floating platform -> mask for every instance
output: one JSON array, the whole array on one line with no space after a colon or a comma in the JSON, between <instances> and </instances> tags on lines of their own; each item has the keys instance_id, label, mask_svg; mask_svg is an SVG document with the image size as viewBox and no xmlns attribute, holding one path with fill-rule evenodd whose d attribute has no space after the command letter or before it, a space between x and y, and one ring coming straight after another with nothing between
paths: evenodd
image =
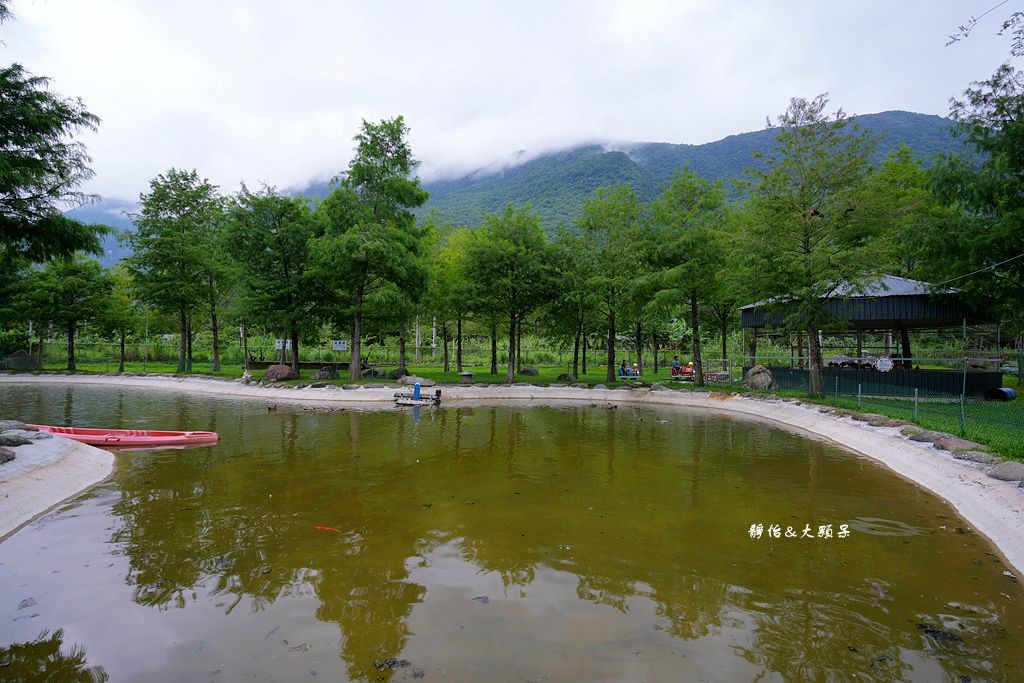
<instances>
[{"instance_id":1,"label":"floating platform","mask_svg":"<svg viewBox=\"0 0 1024 683\"><path fill-rule=\"evenodd\" d=\"M435 406L440 404L441 400L441 389L436 389L433 395L424 394L420 392L420 387L417 383L411 393L405 392L394 393L395 401L396 406Z\"/></svg>"}]
</instances>

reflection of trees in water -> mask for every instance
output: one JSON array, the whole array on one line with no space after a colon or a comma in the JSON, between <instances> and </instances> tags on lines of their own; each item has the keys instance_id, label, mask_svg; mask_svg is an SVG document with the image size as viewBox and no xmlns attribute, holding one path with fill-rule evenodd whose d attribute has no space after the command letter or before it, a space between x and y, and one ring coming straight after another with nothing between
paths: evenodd
<instances>
[{"instance_id":1,"label":"reflection of trees in water","mask_svg":"<svg viewBox=\"0 0 1024 683\"><path fill-rule=\"evenodd\" d=\"M418 423L411 414L345 412L341 415L308 414L282 406L272 415L218 410L210 404L225 440L215 448L134 457L137 466L117 470L123 498L114 507L122 522L113 537L128 557L136 602L160 608L183 607L206 596L225 596L228 612L245 599L250 610L262 610L282 596L313 591L320 602L315 617L341 627L341 655L353 680L392 676L373 667L373 661L401 656L409 636L407 621L429 589L409 581L409 563L458 538L463 559L526 595L543 568L576 574L578 599L628 612L635 598L649 599L665 633L685 641L710 636L737 613L750 613L753 642L732 645L746 660L792 679L841 677L851 669L836 667L837 653L852 637L864 641L893 679L906 675L899 656L901 649L922 650L919 633L901 643L888 628L847 618L841 608L814 596L787 602L782 586L808 586L821 577L810 568L825 561L829 548L821 544L799 551L805 562L774 563L766 576L750 563L750 541L729 514L688 522L680 512L729 495L762 501L777 491L801 501L799 511L816 508L812 500L834 496L818 479L819 444L801 458L796 483L778 477L756 460L778 458L763 442L778 435L764 426L673 416L685 429L667 427L646 413L621 410L468 408L425 412ZM736 449L721 453L723 441Z\"/></svg>"},{"instance_id":2,"label":"reflection of trees in water","mask_svg":"<svg viewBox=\"0 0 1024 683\"><path fill-rule=\"evenodd\" d=\"M109 676L101 666L88 666L85 648L74 644L67 653L62 652L64 634L62 628L51 633L44 631L33 641L22 643L14 643L0 648L0 679L11 681L35 681L44 682L57 681L69 683L100 683L109 680Z\"/></svg>"}]
</instances>

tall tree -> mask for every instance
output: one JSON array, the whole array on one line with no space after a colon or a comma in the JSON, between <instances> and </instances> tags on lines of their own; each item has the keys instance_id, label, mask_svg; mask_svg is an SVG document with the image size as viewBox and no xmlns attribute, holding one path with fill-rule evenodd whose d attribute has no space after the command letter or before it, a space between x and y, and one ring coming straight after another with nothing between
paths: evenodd
<instances>
[{"instance_id":1,"label":"tall tree","mask_svg":"<svg viewBox=\"0 0 1024 683\"><path fill-rule=\"evenodd\" d=\"M110 269L109 274L111 289L110 294L106 299L105 305L98 315L97 322L105 332L116 336L119 346L119 360L118 373L124 373L126 357L126 340L128 335L139 331L142 327L142 315L134 298L134 285L129 269L122 263Z\"/></svg>"},{"instance_id":2,"label":"tall tree","mask_svg":"<svg viewBox=\"0 0 1024 683\"><path fill-rule=\"evenodd\" d=\"M354 381L362 378L361 351L362 323L368 300L374 293L389 286L396 287L413 301L418 300L425 288L426 274L422 259L422 235L411 210L422 205L428 197L419 180L412 175L418 163L413 157L407 138L409 130L401 116L375 124L363 121L361 132L355 136L356 153L337 187L318 208L317 212L323 221L324 235L316 241L315 256L319 272L329 276L339 316L352 321L352 352L349 377Z\"/></svg>"},{"instance_id":3,"label":"tall tree","mask_svg":"<svg viewBox=\"0 0 1024 683\"><path fill-rule=\"evenodd\" d=\"M627 300L630 287L640 268L638 256L634 251L637 239L637 223L640 213L638 196L628 184L611 188L600 188L586 201L579 226L587 251L592 261L592 274L588 285L596 294L599 304L598 308L607 325L607 350L606 381L615 381L617 324L628 310Z\"/></svg>"},{"instance_id":4,"label":"tall tree","mask_svg":"<svg viewBox=\"0 0 1024 683\"><path fill-rule=\"evenodd\" d=\"M9 269L12 258L21 257L37 262L79 251L99 253L101 228L86 225L62 215L67 205L80 205L95 198L80 191L81 185L93 176L86 147L74 137L82 131L95 131L100 119L87 111L81 100L64 98L48 89L49 78L31 75L22 65L16 63L0 69L0 267ZM0 4L0 23L10 18L7 2Z\"/></svg>"},{"instance_id":5,"label":"tall tree","mask_svg":"<svg viewBox=\"0 0 1024 683\"><path fill-rule=\"evenodd\" d=\"M559 285L545 308L546 327L558 343L572 342L573 350L571 373L575 378L580 376L580 351L598 299L590 285L590 280L594 276L593 263L583 238L577 232L564 228L559 230L552 247L554 275Z\"/></svg>"},{"instance_id":6,"label":"tall tree","mask_svg":"<svg viewBox=\"0 0 1024 683\"><path fill-rule=\"evenodd\" d=\"M301 199L279 195L273 187L264 187L260 192L253 192L244 186L235 199L225 234L230 247L229 251L239 271L241 305L245 319L266 324L272 329L281 331L291 343L293 369L299 373L299 347L301 333L316 324L318 303L322 300L321 288L310 266L311 241L321 234L321 225L315 220L308 204Z\"/></svg>"},{"instance_id":7,"label":"tall tree","mask_svg":"<svg viewBox=\"0 0 1024 683\"><path fill-rule=\"evenodd\" d=\"M550 295L552 284L547 241L538 216L528 207L516 208L509 204L502 215L485 215L484 222L467 245L465 267L466 277L476 293L476 298L488 301L493 310L500 311L508 323L508 362L506 381L510 383L514 381L517 353L517 335L521 322Z\"/></svg>"},{"instance_id":8,"label":"tall tree","mask_svg":"<svg viewBox=\"0 0 1024 683\"><path fill-rule=\"evenodd\" d=\"M951 114L960 124L959 130L978 154L973 158L946 158L932 168L932 186L938 197L953 214L953 219L937 223L935 229L918 233L919 243L924 252L924 269L933 275L933 281L944 281L963 290L980 305L1000 312L1005 318L1024 328L1021 303L1024 299L1024 194L1021 190L1024 179L1024 74L1005 63L988 80L974 84L965 91L963 99L954 101Z\"/></svg>"},{"instance_id":9,"label":"tall tree","mask_svg":"<svg viewBox=\"0 0 1024 683\"><path fill-rule=\"evenodd\" d=\"M785 324L790 330L804 329L809 339L809 391L812 396L824 395L822 353L818 333L828 321L826 298L835 292L843 282L858 283L878 270L880 244L872 240L882 224L876 206L864 201L863 185L871 170L870 161L876 145L875 139L849 120L842 110L827 114L828 96L820 95L812 100L793 98L787 111L779 117L774 150L764 157L762 169L751 171L755 185L749 200L751 222L746 235L746 253L760 280L762 296L776 302L786 313Z\"/></svg>"},{"instance_id":10,"label":"tall tree","mask_svg":"<svg viewBox=\"0 0 1024 683\"><path fill-rule=\"evenodd\" d=\"M463 327L474 294L473 289L466 277L466 267L465 260L468 246L471 240L470 231L464 228L457 229L442 224L435 234L429 253L428 266L429 277L428 292L425 303L427 311L436 316L441 325L444 350L445 371L449 371L448 341L454 331L456 370L462 372L462 355Z\"/></svg>"},{"instance_id":11,"label":"tall tree","mask_svg":"<svg viewBox=\"0 0 1024 683\"><path fill-rule=\"evenodd\" d=\"M161 310L176 315L180 331L178 372L191 371L191 352L192 317L196 310L214 296L211 272L218 268L223 261L222 255L215 250L218 241L212 237L223 223L223 204L214 185L206 179L200 179L195 170L183 171L171 168L167 174L160 174L150 182L150 191L140 195L141 212L132 215L137 230L126 238L135 253L126 261L133 273L141 298ZM216 307L212 311L215 320Z\"/></svg>"},{"instance_id":12,"label":"tall tree","mask_svg":"<svg viewBox=\"0 0 1024 683\"><path fill-rule=\"evenodd\" d=\"M724 261L724 248L718 234L725 217L725 194L721 183L712 183L687 168L676 173L672 180L653 206L652 216L656 243L651 249L655 266L661 270L657 298L674 302L686 302L691 329L695 384L704 385L704 378L700 324L702 305L711 304L716 286L716 276Z\"/></svg>"},{"instance_id":13,"label":"tall tree","mask_svg":"<svg viewBox=\"0 0 1024 683\"><path fill-rule=\"evenodd\" d=\"M87 258L79 254L72 257L59 258L49 261L43 269L34 271L24 282L21 300L25 313L38 323L51 323L58 326L65 332L67 339L67 370L76 371L75 339L78 330L81 325L92 321L102 314L107 306L113 283L108 274L95 259Z\"/></svg>"}]
</instances>

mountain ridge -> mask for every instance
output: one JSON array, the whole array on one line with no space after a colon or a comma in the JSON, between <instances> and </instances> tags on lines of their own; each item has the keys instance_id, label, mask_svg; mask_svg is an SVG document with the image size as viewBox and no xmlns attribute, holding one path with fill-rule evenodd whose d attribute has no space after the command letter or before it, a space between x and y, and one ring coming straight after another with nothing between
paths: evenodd
<instances>
[{"instance_id":1,"label":"mountain ridge","mask_svg":"<svg viewBox=\"0 0 1024 683\"><path fill-rule=\"evenodd\" d=\"M481 222L484 214L501 212L506 204L531 205L550 234L560 225L569 225L581 215L585 201L598 187L630 183L642 201L652 201L677 171L686 166L708 179L729 184L758 163L753 153L770 151L777 129L765 129L733 134L719 140L699 144L658 142L590 142L530 155L521 150L512 156L526 160L508 165L496 161L456 177L439 178L422 183L431 196L418 215L434 212L454 225L475 226ZM937 154L966 152L965 144L952 133L956 122L942 116L896 110L850 117L859 126L880 138L874 163L878 163L904 143L925 163ZM104 223L123 230L133 228L122 212L135 209L132 202L109 200L67 212L69 216L91 223ZM330 182L315 181L287 193L317 199L327 195ZM106 266L124 257L125 249L110 237L104 243Z\"/></svg>"}]
</instances>

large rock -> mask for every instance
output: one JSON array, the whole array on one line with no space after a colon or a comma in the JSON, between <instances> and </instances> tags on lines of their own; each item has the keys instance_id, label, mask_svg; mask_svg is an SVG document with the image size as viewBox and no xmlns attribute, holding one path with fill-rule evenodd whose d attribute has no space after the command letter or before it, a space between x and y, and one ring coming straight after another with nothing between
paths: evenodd
<instances>
[{"instance_id":1,"label":"large rock","mask_svg":"<svg viewBox=\"0 0 1024 683\"><path fill-rule=\"evenodd\" d=\"M1024 480L1024 463L1015 461L1006 461L987 471L986 474L993 478L1004 481L1019 481Z\"/></svg>"},{"instance_id":2,"label":"large rock","mask_svg":"<svg viewBox=\"0 0 1024 683\"><path fill-rule=\"evenodd\" d=\"M909 435L909 440L923 443L930 442L934 443L935 441L952 436L944 433L928 430L917 432Z\"/></svg>"},{"instance_id":3,"label":"large rock","mask_svg":"<svg viewBox=\"0 0 1024 683\"><path fill-rule=\"evenodd\" d=\"M387 378L393 380L398 380L404 377L409 375L408 370L404 367L400 367L395 369L388 373Z\"/></svg>"},{"instance_id":4,"label":"large rock","mask_svg":"<svg viewBox=\"0 0 1024 683\"><path fill-rule=\"evenodd\" d=\"M0 420L0 432L11 429L25 429L26 427L25 423L19 421L11 420Z\"/></svg>"},{"instance_id":5,"label":"large rock","mask_svg":"<svg viewBox=\"0 0 1024 683\"><path fill-rule=\"evenodd\" d=\"M37 430L17 429L3 431L2 436L7 437L18 437L32 441L38 441L53 438L52 434L48 432L42 432Z\"/></svg>"},{"instance_id":6,"label":"large rock","mask_svg":"<svg viewBox=\"0 0 1024 683\"><path fill-rule=\"evenodd\" d=\"M400 385L411 386L418 383L423 387L428 387L435 386L436 382L432 380L412 375L407 375L398 380Z\"/></svg>"},{"instance_id":7,"label":"large rock","mask_svg":"<svg viewBox=\"0 0 1024 683\"><path fill-rule=\"evenodd\" d=\"M744 385L750 389L762 391L775 390L779 388L768 368L759 364L750 369L746 374L743 381Z\"/></svg>"},{"instance_id":8,"label":"large rock","mask_svg":"<svg viewBox=\"0 0 1024 683\"><path fill-rule=\"evenodd\" d=\"M0 433L0 447L13 447L30 444L31 440L10 432Z\"/></svg>"},{"instance_id":9,"label":"large rock","mask_svg":"<svg viewBox=\"0 0 1024 683\"><path fill-rule=\"evenodd\" d=\"M323 366L310 377L311 380L329 380L338 379L338 372L334 366Z\"/></svg>"},{"instance_id":10,"label":"large rock","mask_svg":"<svg viewBox=\"0 0 1024 683\"><path fill-rule=\"evenodd\" d=\"M522 369L519 373L522 376L529 376L538 377L540 374L539 370L532 368L527 367Z\"/></svg>"},{"instance_id":11,"label":"large rock","mask_svg":"<svg viewBox=\"0 0 1024 683\"><path fill-rule=\"evenodd\" d=\"M989 453L978 451L969 451L958 451L952 456L956 459L983 464L998 464L1003 462L1003 458Z\"/></svg>"},{"instance_id":12,"label":"large rock","mask_svg":"<svg viewBox=\"0 0 1024 683\"><path fill-rule=\"evenodd\" d=\"M979 451L984 450L984 447L975 442L964 439L954 436L948 436L935 440L933 445L937 449L952 452L966 450Z\"/></svg>"},{"instance_id":13,"label":"large rock","mask_svg":"<svg viewBox=\"0 0 1024 683\"><path fill-rule=\"evenodd\" d=\"M572 383L577 382L577 377L570 373L561 373L556 379L556 381L561 382L568 382Z\"/></svg>"},{"instance_id":14,"label":"large rock","mask_svg":"<svg viewBox=\"0 0 1024 683\"><path fill-rule=\"evenodd\" d=\"M10 461L14 460L15 456L14 451L6 448L0 447L0 465Z\"/></svg>"},{"instance_id":15,"label":"large rock","mask_svg":"<svg viewBox=\"0 0 1024 683\"><path fill-rule=\"evenodd\" d=\"M264 377L265 381L278 381L299 379L299 374L288 365L276 364L268 367Z\"/></svg>"}]
</instances>

